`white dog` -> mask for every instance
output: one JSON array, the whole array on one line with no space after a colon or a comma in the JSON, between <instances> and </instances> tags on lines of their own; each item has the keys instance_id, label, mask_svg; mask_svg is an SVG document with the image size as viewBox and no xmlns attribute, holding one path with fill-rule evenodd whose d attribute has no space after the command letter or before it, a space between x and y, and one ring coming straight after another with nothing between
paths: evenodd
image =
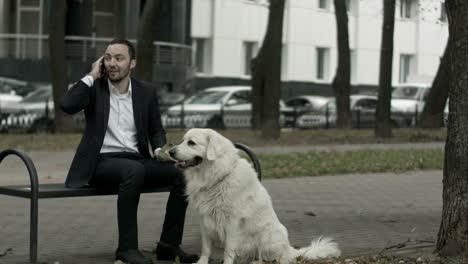
<instances>
[{"instance_id":1,"label":"white dog","mask_svg":"<svg viewBox=\"0 0 468 264\"><path fill-rule=\"evenodd\" d=\"M186 187L189 203L197 209L201 217L202 252L198 263L208 263L213 245L221 245L224 249L224 264L232 264L235 257L254 259L255 256L260 261L276 261L280 263L290 263L298 256L308 259L313 259L331 256L339 256L341 252L336 243L329 238L320 238L313 240L310 246L296 250L289 243L287 230L279 221L274 211L270 197L266 190L259 181L256 173L251 164L239 156L238 151L230 141L211 129L191 129L184 136L183 142L171 149L170 154L177 161L176 166L185 169Z\"/></svg>"}]
</instances>

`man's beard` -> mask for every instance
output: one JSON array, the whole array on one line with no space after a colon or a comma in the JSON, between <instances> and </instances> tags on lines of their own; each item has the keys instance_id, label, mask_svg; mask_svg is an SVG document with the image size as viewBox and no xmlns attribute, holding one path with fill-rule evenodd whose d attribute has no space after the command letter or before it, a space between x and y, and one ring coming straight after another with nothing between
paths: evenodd
<instances>
[{"instance_id":1,"label":"man's beard","mask_svg":"<svg viewBox=\"0 0 468 264\"><path fill-rule=\"evenodd\" d=\"M109 74L108 77L108 78L112 84L116 84L119 83L128 76L129 76L130 73L130 69L128 69L125 75L119 78L115 79L111 79Z\"/></svg>"}]
</instances>

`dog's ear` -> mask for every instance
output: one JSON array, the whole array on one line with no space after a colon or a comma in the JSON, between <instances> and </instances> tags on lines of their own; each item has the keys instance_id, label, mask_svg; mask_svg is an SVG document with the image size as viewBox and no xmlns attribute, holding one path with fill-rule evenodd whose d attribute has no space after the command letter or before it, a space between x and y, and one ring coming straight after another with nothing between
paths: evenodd
<instances>
[{"instance_id":1,"label":"dog's ear","mask_svg":"<svg viewBox=\"0 0 468 264\"><path fill-rule=\"evenodd\" d=\"M206 156L207 154L207 159L211 161L216 159L222 156L225 152L227 148L227 144L228 140L215 131L210 129L208 129L208 142Z\"/></svg>"}]
</instances>

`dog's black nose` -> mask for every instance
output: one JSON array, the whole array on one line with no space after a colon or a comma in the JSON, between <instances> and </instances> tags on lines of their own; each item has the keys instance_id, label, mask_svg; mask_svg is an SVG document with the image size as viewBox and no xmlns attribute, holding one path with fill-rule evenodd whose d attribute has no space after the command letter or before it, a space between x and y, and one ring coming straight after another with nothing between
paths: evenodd
<instances>
[{"instance_id":1,"label":"dog's black nose","mask_svg":"<svg viewBox=\"0 0 468 264\"><path fill-rule=\"evenodd\" d=\"M175 157L176 152L175 148L173 148L169 151L169 155L173 158Z\"/></svg>"}]
</instances>

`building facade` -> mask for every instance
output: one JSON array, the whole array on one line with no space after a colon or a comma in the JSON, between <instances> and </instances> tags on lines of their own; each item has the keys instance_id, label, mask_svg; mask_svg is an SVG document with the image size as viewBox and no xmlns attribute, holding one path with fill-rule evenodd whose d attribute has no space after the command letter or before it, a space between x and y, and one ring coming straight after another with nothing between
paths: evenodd
<instances>
[{"instance_id":1,"label":"building facade","mask_svg":"<svg viewBox=\"0 0 468 264\"><path fill-rule=\"evenodd\" d=\"M206 86L237 83L250 83L250 59L255 56L260 47L266 30L268 15L268 0L193 0L191 24L192 45L196 51L195 59L197 86ZM332 95L331 85L337 66L337 58L336 23L333 4L333 0L286 0L283 31L282 66L283 97L307 93ZM393 68L393 84L413 82L430 83L436 73L448 36L447 22L442 2L438 0L397 0L395 21ZM351 55L351 83L354 90L376 90L378 82L380 49L382 30L383 10L382 1L370 0L347 0L349 23L349 36Z\"/></svg>"},{"instance_id":2,"label":"building facade","mask_svg":"<svg viewBox=\"0 0 468 264\"><path fill-rule=\"evenodd\" d=\"M250 60L259 52L266 29L268 16L268 0L163 0L160 16L154 27L158 41L155 47L153 81L172 91L196 90L218 85L250 84ZM332 0L286 0L283 31L282 66L283 98L298 94L332 94L331 84L337 65L336 22ZM145 0L66 0L68 6L65 22L65 39L70 81L78 79L89 70L90 65L103 51L108 41L114 37L123 37L136 40L138 32L138 26ZM436 73L448 36L447 22L441 0L397 0L395 23L393 67L393 84L412 82L430 83ZM51 0L0 0L0 75L33 81L45 82L50 80L48 69L48 18L55 11ZM351 57L351 83L354 90L376 90L378 82L381 32L383 7L382 1L370 0L347 0Z\"/></svg>"},{"instance_id":3,"label":"building facade","mask_svg":"<svg viewBox=\"0 0 468 264\"><path fill-rule=\"evenodd\" d=\"M65 0L68 4L64 23L65 32L66 57L68 64L69 78L70 82L77 80L89 71L91 63L103 54L108 42L115 37L121 37L136 41L139 23L146 0ZM55 11L52 0L0 0L0 76L12 77L25 80L39 82L50 82L50 77L48 63L49 54L48 43L49 16L54 15ZM153 80L168 90L183 90L187 85L187 80L193 79L192 49L190 43L189 24L191 2L186 0L162 0L159 19L155 23L156 43L154 43L153 66Z\"/></svg>"}]
</instances>

